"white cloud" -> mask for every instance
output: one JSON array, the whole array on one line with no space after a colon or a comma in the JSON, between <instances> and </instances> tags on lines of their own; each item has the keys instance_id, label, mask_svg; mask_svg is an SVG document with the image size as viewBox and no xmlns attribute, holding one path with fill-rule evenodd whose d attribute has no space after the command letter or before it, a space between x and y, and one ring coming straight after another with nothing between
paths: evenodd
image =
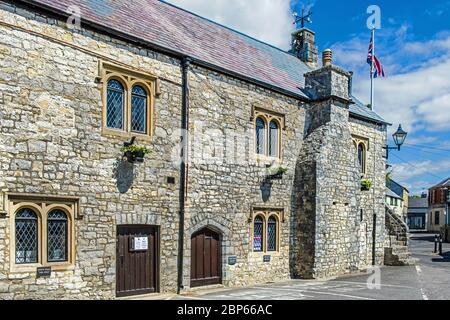
<instances>
[{"instance_id":1,"label":"white cloud","mask_svg":"<svg viewBox=\"0 0 450 320\"><path fill-rule=\"evenodd\" d=\"M422 116L425 122L434 124L427 129L433 131L448 130L450 122L450 93L445 95L436 97L424 103L420 104L417 108L417 113Z\"/></svg>"},{"instance_id":2,"label":"white cloud","mask_svg":"<svg viewBox=\"0 0 450 320\"><path fill-rule=\"evenodd\" d=\"M283 49L288 49L290 45L290 34L294 30L293 19L291 13L289 0L185 0L168 0L173 4L212 20L263 41Z\"/></svg>"},{"instance_id":3,"label":"white cloud","mask_svg":"<svg viewBox=\"0 0 450 320\"><path fill-rule=\"evenodd\" d=\"M450 159L444 159L446 160L436 161L427 160L423 161L418 161L406 163L395 164L393 167L393 174L394 178L400 182L409 181L415 180L413 179L423 175L427 175L432 177L436 180L442 179L445 177L440 178L438 173L450 170Z\"/></svg>"},{"instance_id":4,"label":"white cloud","mask_svg":"<svg viewBox=\"0 0 450 320\"><path fill-rule=\"evenodd\" d=\"M424 129L436 131L450 131L450 126L447 125L450 119L450 57L450 36L447 32L439 34L432 40L421 42L407 42L408 24L403 24L400 28L383 30L378 40L377 54L384 65L388 77L375 80L376 97L375 102L376 111L382 115L385 119L394 124L401 123L411 132L417 132ZM370 88L369 67L365 62L369 40L364 36L359 36L333 46L334 54L338 64L355 71L354 82L354 94L368 102L370 98Z\"/></svg>"}]
</instances>

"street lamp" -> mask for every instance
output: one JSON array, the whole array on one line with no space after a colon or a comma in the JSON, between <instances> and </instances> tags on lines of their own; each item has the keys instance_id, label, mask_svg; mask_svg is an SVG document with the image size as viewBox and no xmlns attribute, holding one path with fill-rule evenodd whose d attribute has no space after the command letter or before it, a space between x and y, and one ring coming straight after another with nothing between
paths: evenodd
<instances>
[{"instance_id":1,"label":"street lamp","mask_svg":"<svg viewBox=\"0 0 450 320\"><path fill-rule=\"evenodd\" d=\"M389 155L389 150L396 150L400 151L401 149L401 147L404 143L408 134L409 133L405 132L402 128L402 126L400 123L398 130L393 134L393 138L396 145L396 147L391 147L387 146L385 147L386 151L386 159L388 159Z\"/></svg>"}]
</instances>

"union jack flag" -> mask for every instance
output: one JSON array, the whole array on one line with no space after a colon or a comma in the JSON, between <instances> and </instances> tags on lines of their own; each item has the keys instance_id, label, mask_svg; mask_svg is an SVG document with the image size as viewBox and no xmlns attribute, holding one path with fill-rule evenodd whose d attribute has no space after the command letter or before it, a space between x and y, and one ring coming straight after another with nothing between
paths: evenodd
<instances>
[{"instance_id":1,"label":"union jack flag","mask_svg":"<svg viewBox=\"0 0 450 320\"><path fill-rule=\"evenodd\" d=\"M377 78L378 76L385 77L385 74L384 69L382 65L378 59L376 55L375 55L373 59L375 64L374 69L374 78ZM371 38L367 60L367 62L372 68L372 64L373 46L373 39Z\"/></svg>"}]
</instances>

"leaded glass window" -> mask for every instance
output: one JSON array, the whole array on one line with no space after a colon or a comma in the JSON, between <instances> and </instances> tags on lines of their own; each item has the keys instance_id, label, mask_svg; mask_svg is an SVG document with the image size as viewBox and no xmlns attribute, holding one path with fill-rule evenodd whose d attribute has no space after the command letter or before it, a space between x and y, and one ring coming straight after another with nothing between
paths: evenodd
<instances>
[{"instance_id":1,"label":"leaded glass window","mask_svg":"<svg viewBox=\"0 0 450 320\"><path fill-rule=\"evenodd\" d=\"M68 230L68 219L66 214L61 210L53 210L48 214L47 221L47 236L48 258L48 262L60 262L68 260L67 256Z\"/></svg>"},{"instance_id":2,"label":"leaded glass window","mask_svg":"<svg viewBox=\"0 0 450 320\"><path fill-rule=\"evenodd\" d=\"M264 222L263 224L263 219L261 216L257 216L254 221L254 228L253 243L254 251L257 252L262 252L263 250L263 240L264 242L263 235L263 229Z\"/></svg>"},{"instance_id":3,"label":"leaded glass window","mask_svg":"<svg viewBox=\"0 0 450 320\"><path fill-rule=\"evenodd\" d=\"M365 173L365 148L363 144L362 143L358 145L358 163L360 168L360 172L363 173Z\"/></svg>"},{"instance_id":4,"label":"leaded glass window","mask_svg":"<svg viewBox=\"0 0 450 320\"><path fill-rule=\"evenodd\" d=\"M271 121L270 123L269 130L269 155L272 157L278 157L278 145L279 133L279 129L278 125L275 121Z\"/></svg>"},{"instance_id":5,"label":"leaded glass window","mask_svg":"<svg viewBox=\"0 0 450 320\"><path fill-rule=\"evenodd\" d=\"M139 133L147 133L147 94L144 88L140 86L134 86L132 90L131 107L131 131Z\"/></svg>"},{"instance_id":6,"label":"leaded glass window","mask_svg":"<svg viewBox=\"0 0 450 320\"><path fill-rule=\"evenodd\" d=\"M36 213L32 210L27 208L23 208L17 213L15 217L15 251L16 249L15 256L16 264L21 264L38 263L38 219Z\"/></svg>"},{"instance_id":7,"label":"leaded glass window","mask_svg":"<svg viewBox=\"0 0 450 320\"><path fill-rule=\"evenodd\" d=\"M261 118L257 118L256 121L256 150L257 154L264 155L265 153L265 127L266 129L265 121Z\"/></svg>"},{"instance_id":8,"label":"leaded glass window","mask_svg":"<svg viewBox=\"0 0 450 320\"><path fill-rule=\"evenodd\" d=\"M268 225L267 230L268 236L267 234L268 242L268 251L276 251L277 249L277 222L276 218L272 216L268 220Z\"/></svg>"},{"instance_id":9,"label":"leaded glass window","mask_svg":"<svg viewBox=\"0 0 450 320\"><path fill-rule=\"evenodd\" d=\"M124 88L122 84L117 80L113 79L108 81L107 96L107 109L106 120L108 128L119 129L123 129L124 119Z\"/></svg>"}]
</instances>

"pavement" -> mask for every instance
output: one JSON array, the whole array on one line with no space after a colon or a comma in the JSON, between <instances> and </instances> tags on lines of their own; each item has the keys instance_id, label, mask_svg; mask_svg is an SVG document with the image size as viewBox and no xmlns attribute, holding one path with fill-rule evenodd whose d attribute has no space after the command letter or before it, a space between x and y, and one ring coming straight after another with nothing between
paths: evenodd
<instances>
[{"instance_id":1,"label":"pavement","mask_svg":"<svg viewBox=\"0 0 450 320\"><path fill-rule=\"evenodd\" d=\"M284 282L253 286L244 288L200 290L185 296L174 296L167 299L174 300L446 300L450 299L450 244L443 244L443 256L434 253L434 234L412 234L410 244L410 249L413 258L419 260L415 266L395 267L383 267L379 269L380 281L377 287L376 276L372 272L322 281L312 280L290 280Z\"/></svg>"},{"instance_id":2,"label":"pavement","mask_svg":"<svg viewBox=\"0 0 450 320\"><path fill-rule=\"evenodd\" d=\"M446 300L450 299L450 244L443 244L443 256L434 253L434 234L413 234L409 245L413 257L418 261L415 266L395 267L380 267L375 274L371 272L325 280L291 280L283 282L265 284L242 288L228 288L218 287L202 289L182 295L153 295L146 297L140 297L140 299L183 300L197 301L202 300L223 300L227 301L238 300Z\"/></svg>"}]
</instances>

